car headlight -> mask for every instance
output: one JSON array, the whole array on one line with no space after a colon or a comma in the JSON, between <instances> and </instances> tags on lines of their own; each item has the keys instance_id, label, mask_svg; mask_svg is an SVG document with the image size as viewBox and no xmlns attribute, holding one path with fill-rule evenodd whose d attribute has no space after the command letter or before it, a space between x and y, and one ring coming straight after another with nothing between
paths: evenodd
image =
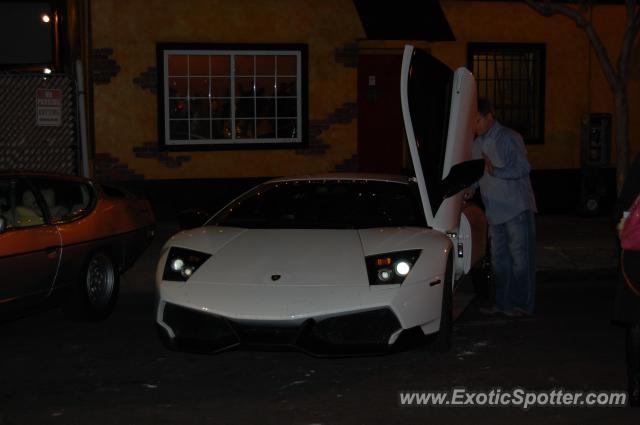
<instances>
[{"instance_id":1,"label":"car headlight","mask_svg":"<svg viewBox=\"0 0 640 425\"><path fill-rule=\"evenodd\" d=\"M401 284L409 273L420 255L421 250L408 250L365 257L369 281L370 285Z\"/></svg>"},{"instance_id":2,"label":"car headlight","mask_svg":"<svg viewBox=\"0 0 640 425\"><path fill-rule=\"evenodd\" d=\"M193 273L212 255L196 251L182 248L172 247L169 251L164 269L163 280L172 281L187 281L193 274Z\"/></svg>"}]
</instances>

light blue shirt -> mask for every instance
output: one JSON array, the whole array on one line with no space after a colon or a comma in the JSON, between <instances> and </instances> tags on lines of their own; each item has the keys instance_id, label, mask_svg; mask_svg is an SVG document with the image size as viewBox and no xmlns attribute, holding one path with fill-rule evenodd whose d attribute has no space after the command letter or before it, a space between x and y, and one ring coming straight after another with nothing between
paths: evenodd
<instances>
[{"instance_id":1,"label":"light blue shirt","mask_svg":"<svg viewBox=\"0 0 640 425\"><path fill-rule=\"evenodd\" d=\"M531 169L522 137L516 132L495 121L493 125L485 135L477 137L474 141L472 155L474 159L483 159L483 152L490 160L494 167L492 173L485 172L479 183L480 190L486 213L487 219L490 225L497 225L508 221L525 210L537 211L534 193L530 181L529 174Z\"/></svg>"}]
</instances>

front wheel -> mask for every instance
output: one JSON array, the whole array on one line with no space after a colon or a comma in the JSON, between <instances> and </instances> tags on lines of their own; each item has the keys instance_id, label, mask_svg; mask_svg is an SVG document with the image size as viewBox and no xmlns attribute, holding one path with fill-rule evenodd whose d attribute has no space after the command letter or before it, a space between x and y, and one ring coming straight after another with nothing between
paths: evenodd
<instances>
[{"instance_id":1,"label":"front wheel","mask_svg":"<svg viewBox=\"0 0 640 425\"><path fill-rule=\"evenodd\" d=\"M87 261L80 277L72 292L68 307L68 311L73 319L96 321L102 320L109 316L115 306L118 297L119 289L119 275L115 264L109 255L104 252L98 252L91 255Z\"/></svg>"}]
</instances>

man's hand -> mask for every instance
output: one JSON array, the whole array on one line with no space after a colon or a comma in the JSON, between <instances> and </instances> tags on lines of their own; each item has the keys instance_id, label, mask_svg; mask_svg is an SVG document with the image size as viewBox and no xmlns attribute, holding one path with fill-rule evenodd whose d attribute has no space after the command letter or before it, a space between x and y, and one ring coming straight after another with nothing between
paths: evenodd
<instances>
[{"instance_id":1,"label":"man's hand","mask_svg":"<svg viewBox=\"0 0 640 425\"><path fill-rule=\"evenodd\" d=\"M488 156L484 153L482 154L485 162L485 170L488 174L492 174L494 167L491 161Z\"/></svg>"},{"instance_id":2,"label":"man's hand","mask_svg":"<svg viewBox=\"0 0 640 425\"><path fill-rule=\"evenodd\" d=\"M624 227L625 222L629 214L627 211L624 211L622 216L616 227L618 236L620 239L622 231Z\"/></svg>"}]
</instances>

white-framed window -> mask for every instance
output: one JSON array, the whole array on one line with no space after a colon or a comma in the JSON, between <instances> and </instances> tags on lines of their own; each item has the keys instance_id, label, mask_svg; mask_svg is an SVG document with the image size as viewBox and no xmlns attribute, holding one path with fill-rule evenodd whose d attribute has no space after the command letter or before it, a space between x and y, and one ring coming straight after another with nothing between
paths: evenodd
<instances>
[{"instance_id":1,"label":"white-framed window","mask_svg":"<svg viewBox=\"0 0 640 425\"><path fill-rule=\"evenodd\" d=\"M169 149L246 148L262 147L273 148L299 147L306 143L307 113L307 70L306 45L292 45L249 46L241 45L190 45L158 44L158 72L161 145Z\"/></svg>"}]
</instances>

